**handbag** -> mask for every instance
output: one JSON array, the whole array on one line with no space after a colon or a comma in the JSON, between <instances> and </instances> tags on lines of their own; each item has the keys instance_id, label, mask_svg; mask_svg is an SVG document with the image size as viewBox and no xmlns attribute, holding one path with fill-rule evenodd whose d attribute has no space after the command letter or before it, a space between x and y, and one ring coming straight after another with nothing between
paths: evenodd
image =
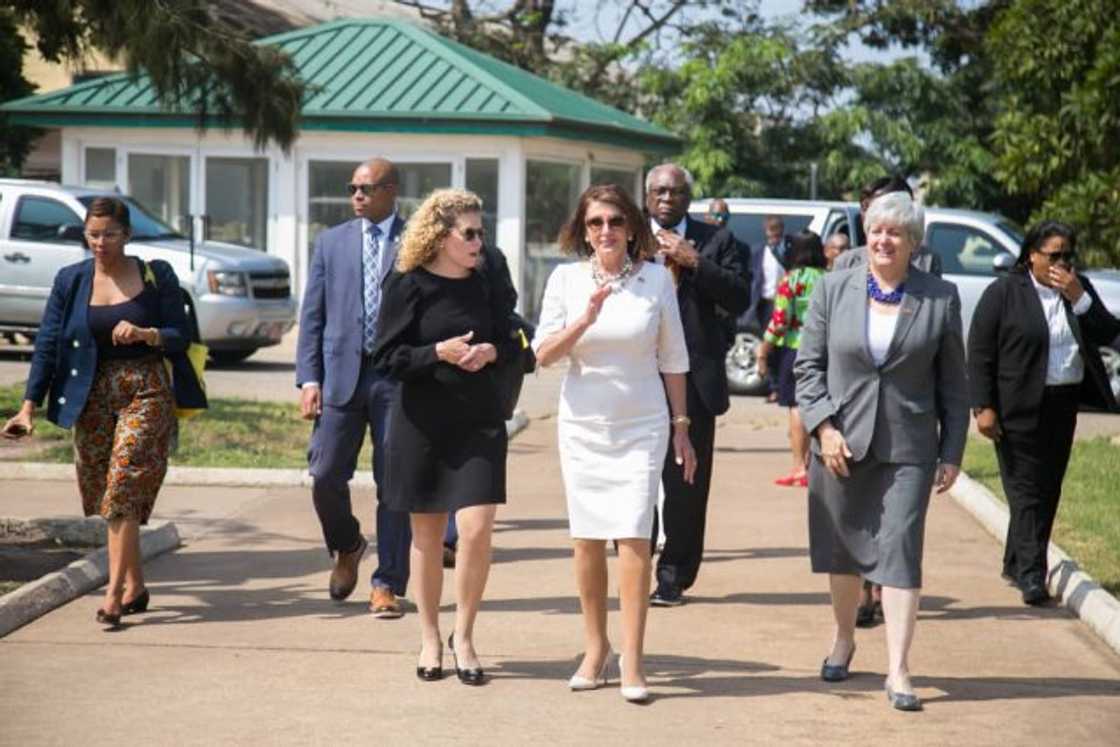
<instances>
[{"instance_id":1,"label":"handbag","mask_svg":"<svg viewBox=\"0 0 1120 747\"><path fill-rule=\"evenodd\" d=\"M518 401L525 374L533 372L536 367L536 357L530 345L536 327L515 312L510 314L510 337L518 346L518 353L496 365L493 373L503 411L504 418L508 420L512 417Z\"/></svg>"},{"instance_id":2,"label":"handbag","mask_svg":"<svg viewBox=\"0 0 1120 747\"><path fill-rule=\"evenodd\" d=\"M185 352L186 359L193 371L203 395L205 395L206 389L204 374L209 348L197 340L192 340ZM202 413L205 408L186 408L176 405L174 415L181 420L188 419ZM158 284L154 273L147 262L143 262L144 271L143 278L145 283L150 283L153 287L158 288ZM170 379L174 382L174 368L171 360L164 356L164 364Z\"/></svg>"}]
</instances>

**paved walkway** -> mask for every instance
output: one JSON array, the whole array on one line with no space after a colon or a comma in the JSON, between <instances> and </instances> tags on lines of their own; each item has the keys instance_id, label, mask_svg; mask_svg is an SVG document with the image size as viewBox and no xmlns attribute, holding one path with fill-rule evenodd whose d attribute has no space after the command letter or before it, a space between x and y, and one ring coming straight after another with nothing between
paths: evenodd
<instances>
[{"instance_id":1,"label":"paved walkway","mask_svg":"<svg viewBox=\"0 0 1120 747\"><path fill-rule=\"evenodd\" d=\"M824 579L808 573L804 493L771 486L771 478L786 467L784 424L777 410L740 398L720 424L706 562L686 607L651 611L647 644L654 701L645 707L624 704L615 687L573 695L564 686L578 659L581 635L551 411L557 377L549 373L529 380L524 404L536 420L510 445L510 503L499 512L492 574L478 624L477 644L493 680L486 688L466 688L453 679L426 685L413 676L418 636L414 614L393 623L370 618L361 589L343 606L326 600L328 565L306 489L165 488L156 516L176 521L187 544L147 568L154 609L118 633L103 633L93 621L99 594L79 599L0 640L0 744L105 744L141 738L158 744L479 743L548 743L885 744L1115 744L1120 730L1120 659L1063 609L1026 609L998 576L1000 548L951 498L936 498L929 517L925 568L927 585L911 661L927 711L906 715L889 710L882 691L886 659L883 627L859 632L852 680L826 686L816 676L829 642L831 616ZM21 516L76 512L77 499L70 483L17 483L0 479L3 514ZM357 491L355 504L370 517L371 491ZM617 640L617 608L612 605L611 629ZM453 614L449 603L443 622L449 630ZM373 571L369 554L361 572Z\"/></svg>"}]
</instances>

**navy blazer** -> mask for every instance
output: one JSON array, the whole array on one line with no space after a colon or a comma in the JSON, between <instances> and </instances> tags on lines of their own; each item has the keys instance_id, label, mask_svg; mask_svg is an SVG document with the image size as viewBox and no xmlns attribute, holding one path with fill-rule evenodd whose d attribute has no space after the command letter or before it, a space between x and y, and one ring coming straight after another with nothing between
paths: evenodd
<instances>
[{"instance_id":1,"label":"navy blazer","mask_svg":"<svg viewBox=\"0 0 1120 747\"><path fill-rule=\"evenodd\" d=\"M361 218L356 218L321 232L315 242L301 309L296 365L296 387L306 382L319 382L324 405L343 406L350 400L356 389L360 373L363 350L362 327L363 289ZM393 267L404 222L399 215L393 221L381 265L383 283Z\"/></svg>"},{"instance_id":2,"label":"navy blazer","mask_svg":"<svg viewBox=\"0 0 1120 747\"><path fill-rule=\"evenodd\" d=\"M62 268L56 276L38 332L25 397L39 407L48 394L47 419L63 428L71 428L85 406L97 370L98 360L97 346L88 326L88 310L94 272L94 260L91 258ZM185 353L191 341L190 329L185 313L183 297L176 274L168 263L158 260L147 264L155 278L159 296L160 334L163 344L162 352L172 365L172 383L177 407L200 409L207 406L205 394Z\"/></svg>"}]
</instances>

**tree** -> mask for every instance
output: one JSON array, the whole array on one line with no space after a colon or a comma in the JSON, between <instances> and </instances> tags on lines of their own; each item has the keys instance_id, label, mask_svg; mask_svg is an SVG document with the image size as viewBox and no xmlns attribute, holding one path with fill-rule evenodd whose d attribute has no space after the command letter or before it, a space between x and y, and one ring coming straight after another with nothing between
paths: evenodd
<instances>
[{"instance_id":1,"label":"tree","mask_svg":"<svg viewBox=\"0 0 1120 747\"><path fill-rule=\"evenodd\" d=\"M8 100L29 95L34 92L34 86L22 75L22 61L28 46L20 34L10 12L0 9L0 100ZM7 120L7 116L0 114L0 175L7 176L17 175L39 131L34 128L11 125Z\"/></svg>"},{"instance_id":2,"label":"tree","mask_svg":"<svg viewBox=\"0 0 1120 747\"><path fill-rule=\"evenodd\" d=\"M304 87L290 58L272 46L256 45L205 0L0 0L0 8L35 34L38 50L47 61L80 61L92 48L124 63L131 74L147 73L160 100L169 108L185 108L196 113L200 129L213 121L229 128L238 123L260 148L273 141L287 150L296 138Z\"/></svg>"},{"instance_id":3,"label":"tree","mask_svg":"<svg viewBox=\"0 0 1120 747\"><path fill-rule=\"evenodd\" d=\"M1041 0L1019 0L999 16L987 39L988 51L995 63L1001 113L996 120L993 139L997 178L1012 193L1022 197L1031 205L1031 219L1053 218L1071 222L1081 230L1080 253L1088 264L1120 265L1120 23L1114 2L1107 0L1068 0L1060 4Z\"/></svg>"}]
</instances>

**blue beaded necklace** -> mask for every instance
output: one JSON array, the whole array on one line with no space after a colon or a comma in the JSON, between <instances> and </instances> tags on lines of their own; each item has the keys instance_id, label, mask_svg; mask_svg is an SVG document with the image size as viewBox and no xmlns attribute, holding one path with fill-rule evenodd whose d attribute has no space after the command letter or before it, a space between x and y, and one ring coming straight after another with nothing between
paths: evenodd
<instances>
[{"instance_id":1,"label":"blue beaded necklace","mask_svg":"<svg viewBox=\"0 0 1120 747\"><path fill-rule=\"evenodd\" d=\"M887 293L881 289L872 273L868 271L867 276L867 294L874 301L888 305L896 305L900 303L903 297L905 283L899 285L893 292Z\"/></svg>"}]
</instances>

